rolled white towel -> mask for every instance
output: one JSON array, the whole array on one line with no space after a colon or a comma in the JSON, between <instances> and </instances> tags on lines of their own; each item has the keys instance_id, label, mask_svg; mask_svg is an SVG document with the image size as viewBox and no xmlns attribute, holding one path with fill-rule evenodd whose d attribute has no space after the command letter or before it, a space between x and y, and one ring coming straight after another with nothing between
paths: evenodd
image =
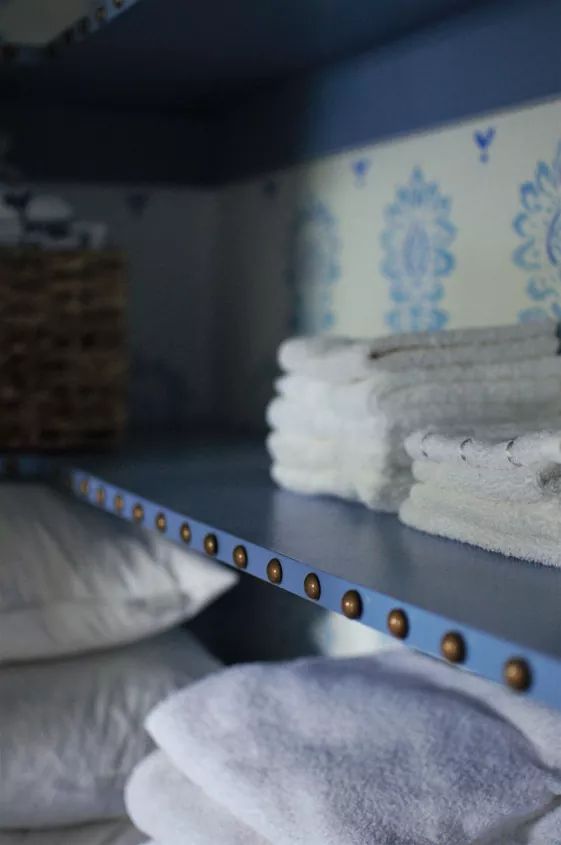
<instances>
[{"instance_id":1,"label":"rolled white towel","mask_svg":"<svg viewBox=\"0 0 561 845\"><path fill-rule=\"evenodd\" d=\"M457 672L449 685L425 658L402 662L400 652L391 655L347 660L308 659L285 664L253 664L229 669L167 699L150 714L146 726L157 744L169 755L176 767L234 815L276 845L362 845L366 842L425 845L436 842L468 845L514 819L544 812L561 791L559 715L543 719L544 708L510 706L492 684L485 691L466 673Z\"/></svg>"},{"instance_id":2,"label":"rolled white towel","mask_svg":"<svg viewBox=\"0 0 561 845\"><path fill-rule=\"evenodd\" d=\"M424 332L394 335L370 340L357 340L341 337L324 336L291 338L281 344L278 354L279 366L286 372L297 373L333 383L343 383L365 378L376 371L481 363L498 363L555 354L558 347L557 324L549 319L542 322L478 329L460 329L430 333Z\"/></svg>"},{"instance_id":3,"label":"rolled white towel","mask_svg":"<svg viewBox=\"0 0 561 845\"><path fill-rule=\"evenodd\" d=\"M267 845L266 841L203 791L176 768L166 754L157 750L144 759L136 768L129 779L125 791L125 804L133 822L142 831L165 845Z\"/></svg>"}]
</instances>

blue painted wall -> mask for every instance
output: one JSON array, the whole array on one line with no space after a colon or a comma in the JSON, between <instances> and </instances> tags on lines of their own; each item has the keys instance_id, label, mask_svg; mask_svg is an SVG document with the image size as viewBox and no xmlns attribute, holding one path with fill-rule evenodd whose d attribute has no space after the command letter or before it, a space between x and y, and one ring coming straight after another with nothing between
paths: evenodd
<instances>
[{"instance_id":1,"label":"blue painted wall","mask_svg":"<svg viewBox=\"0 0 561 845\"><path fill-rule=\"evenodd\" d=\"M540 99L561 92L561 3L557 0L525 1L478 7L451 20L355 58L332 65L321 71L269 87L216 111L209 126L212 149L208 158L207 180L219 182L306 160L325 154L534 99Z\"/></svg>"}]
</instances>

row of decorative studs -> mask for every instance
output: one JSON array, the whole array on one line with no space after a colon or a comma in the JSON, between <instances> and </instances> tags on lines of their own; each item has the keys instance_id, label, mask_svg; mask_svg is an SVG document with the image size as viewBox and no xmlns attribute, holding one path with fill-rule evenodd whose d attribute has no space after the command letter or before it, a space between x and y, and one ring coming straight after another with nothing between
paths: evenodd
<instances>
[{"instance_id":1,"label":"row of decorative studs","mask_svg":"<svg viewBox=\"0 0 561 845\"><path fill-rule=\"evenodd\" d=\"M503 675L506 685L517 691L525 691L530 687L532 678L529 664L523 658L515 657L506 661L503 668ZM450 662L458 664L465 661L467 649L464 638L459 632L449 631L443 635L440 644L440 650L443 657ZM390 634L399 639L406 639L410 629L408 616L403 609L394 608L387 615L387 629ZM341 600L341 612L349 619L358 620L362 617L363 606L360 593L352 588L344 593ZM321 583L316 573L308 573L304 580L304 591L311 600L318 601L321 595ZM266 569L267 579L274 584L281 584L283 577L282 563L276 558L272 558L268 563ZM240 569L246 569L248 565L248 556L244 545L236 545L232 555L233 563ZM203 547L208 556L215 556L218 552L218 540L214 534L209 533L204 536ZM162 511L155 516L155 528L161 532L167 531L167 519ZM144 510L141 504L137 502L132 509L133 520L140 524L144 519ZM183 522L179 531L181 539L188 544L191 539L191 531L187 522ZM104 506L106 498L105 489L101 486L96 489L96 500L99 506ZM116 494L113 502L115 511L120 514L124 507L124 499L120 494ZM89 491L89 484L86 478L80 482L80 491L85 497Z\"/></svg>"}]
</instances>

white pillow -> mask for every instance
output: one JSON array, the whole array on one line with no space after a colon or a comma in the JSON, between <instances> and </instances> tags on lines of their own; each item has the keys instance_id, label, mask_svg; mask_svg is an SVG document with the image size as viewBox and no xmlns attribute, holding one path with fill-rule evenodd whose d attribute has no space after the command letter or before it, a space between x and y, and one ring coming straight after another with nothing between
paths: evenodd
<instances>
[{"instance_id":1,"label":"white pillow","mask_svg":"<svg viewBox=\"0 0 561 845\"><path fill-rule=\"evenodd\" d=\"M191 618L236 582L235 572L196 553L175 545L153 534L40 485L3 482L0 486L0 662L29 660L71 654L127 643L166 629L180 621Z\"/></svg>"},{"instance_id":2,"label":"white pillow","mask_svg":"<svg viewBox=\"0 0 561 845\"><path fill-rule=\"evenodd\" d=\"M20 831L0 832L0 845L138 845L145 842L145 836L135 829L129 821L121 820L73 827L36 831Z\"/></svg>"},{"instance_id":3,"label":"white pillow","mask_svg":"<svg viewBox=\"0 0 561 845\"><path fill-rule=\"evenodd\" d=\"M83 657L2 667L0 674L0 829L23 829L72 825L124 816L123 787L132 769L153 747L143 728L144 717L159 701L171 692L215 670L220 664L185 629L178 629L139 644Z\"/></svg>"}]
</instances>

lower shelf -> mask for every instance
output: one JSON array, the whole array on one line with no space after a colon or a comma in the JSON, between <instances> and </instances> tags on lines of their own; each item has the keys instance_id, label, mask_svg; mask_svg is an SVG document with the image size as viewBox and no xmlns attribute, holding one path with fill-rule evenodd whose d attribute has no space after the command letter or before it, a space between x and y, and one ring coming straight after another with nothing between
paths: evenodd
<instances>
[{"instance_id":1,"label":"lower shelf","mask_svg":"<svg viewBox=\"0 0 561 845\"><path fill-rule=\"evenodd\" d=\"M172 541L187 545L288 591L384 632L389 626L412 647L435 656L447 655L465 668L499 682L505 682L550 705L561 708L561 572L515 560L455 542L432 537L402 526L396 518L332 499L300 497L277 489L269 479L267 457L262 446L221 442L183 447L132 449L117 456L68 461L64 469L70 490L84 501L156 531Z\"/></svg>"}]
</instances>

